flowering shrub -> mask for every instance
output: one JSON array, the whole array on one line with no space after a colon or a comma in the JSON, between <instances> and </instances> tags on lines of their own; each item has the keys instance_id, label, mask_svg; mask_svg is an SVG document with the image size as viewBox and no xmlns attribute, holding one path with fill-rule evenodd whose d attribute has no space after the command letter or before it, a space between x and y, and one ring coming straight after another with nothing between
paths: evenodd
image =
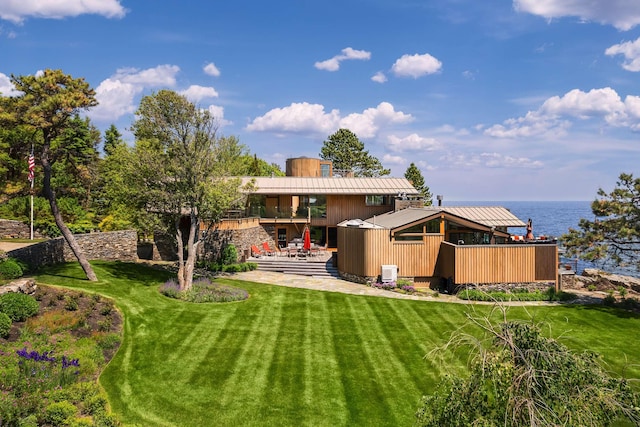
<instances>
[{"instance_id":1,"label":"flowering shrub","mask_svg":"<svg viewBox=\"0 0 640 427\"><path fill-rule=\"evenodd\" d=\"M57 386L65 386L74 382L79 373L79 359L71 359L63 355L58 365L56 358L53 355L53 351L45 351L41 353L35 350L29 351L24 347L23 349L16 351L20 359L18 363L20 376L28 388L35 388L35 390L51 389Z\"/></svg>"},{"instance_id":2,"label":"flowering shrub","mask_svg":"<svg viewBox=\"0 0 640 427\"><path fill-rule=\"evenodd\" d=\"M164 283L160 288L160 292L166 296L190 302L198 303L215 302L227 302L244 300L248 298L248 292L239 288L213 283L207 278L199 278L194 281L191 289L184 291L180 291L179 286L175 280L171 279Z\"/></svg>"},{"instance_id":3,"label":"flowering shrub","mask_svg":"<svg viewBox=\"0 0 640 427\"><path fill-rule=\"evenodd\" d=\"M404 291L408 293L414 293L416 289L412 286L410 281L406 279L400 279L396 283L395 281L385 282L380 282L372 283L371 287L379 289L388 290L400 290Z\"/></svg>"}]
</instances>

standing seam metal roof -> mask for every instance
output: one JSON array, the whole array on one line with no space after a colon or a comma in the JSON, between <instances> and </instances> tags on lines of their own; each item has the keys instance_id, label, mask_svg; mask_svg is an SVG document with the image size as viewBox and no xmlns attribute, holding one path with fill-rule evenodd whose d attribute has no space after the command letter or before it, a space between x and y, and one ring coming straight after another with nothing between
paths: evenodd
<instances>
[{"instance_id":1,"label":"standing seam metal roof","mask_svg":"<svg viewBox=\"0 0 640 427\"><path fill-rule=\"evenodd\" d=\"M388 229L392 229L436 215L441 212L445 212L458 217L489 227L523 227L527 225L515 216L507 208L497 206L491 207L439 207L409 208L373 217L366 220L366 221Z\"/></svg>"},{"instance_id":2,"label":"standing seam metal roof","mask_svg":"<svg viewBox=\"0 0 640 427\"><path fill-rule=\"evenodd\" d=\"M401 178L380 177L376 178L357 177L245 177L241 179L243 185L255 180L254 189L249 193L256 194L324 194L347 195L395 195L403 193L409 196L418 196L419 192L413 187L407 179Z\"/></svg>"}]
</instances>

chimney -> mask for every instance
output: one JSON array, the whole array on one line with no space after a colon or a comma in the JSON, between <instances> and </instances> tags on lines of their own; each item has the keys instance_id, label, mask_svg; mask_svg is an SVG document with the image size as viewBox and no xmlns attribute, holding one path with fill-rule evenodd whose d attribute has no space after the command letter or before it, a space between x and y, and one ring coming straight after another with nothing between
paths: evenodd
<instances>
[{"instance_id":1,"label":"chimney","mask_svg":"<svg viewBox=\"0 0 640 427\"><path fill-rule=\"evenodd\" d=\"M442 204L443 196L441 195L437 195L438 207L442 206Z\"/></svg>"}]
</instances>

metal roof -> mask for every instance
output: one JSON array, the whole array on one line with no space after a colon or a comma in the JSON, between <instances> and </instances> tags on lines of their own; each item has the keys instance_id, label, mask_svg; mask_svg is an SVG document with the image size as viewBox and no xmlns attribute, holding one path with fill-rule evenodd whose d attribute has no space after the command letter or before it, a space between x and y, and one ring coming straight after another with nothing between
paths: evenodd
<instances>
[{"instance_id":1,"label":"metal roof","mask_svg":"<svg viewBox=\"0 0 640 427\"><path fill-rule=\"evenodd\" d=\"M388 229L394 229L418 221L427 219L438 215L442 212L489 227L524 227L527 225L511 213L508 209L498 206L492 206L482 207L474 206L466 207L461 206L457 207L439 207L409 208L387 213L367 219L366 221Z\"/></svg>"},{"instance_id":2,"label":"metal roof","mask_svg":"<svg viewBox=\"0 0 640 427\"><path fill-rule=\"evenodd\" d=\"M349 195L392 195L405 194L409 196L416 196L420 194L406 178L379 177L375 178L359 177L242 177L243 185L255 180L254 189L249 192L255 194L281 195L320 194Z\"/></svg>"}]
</instances>

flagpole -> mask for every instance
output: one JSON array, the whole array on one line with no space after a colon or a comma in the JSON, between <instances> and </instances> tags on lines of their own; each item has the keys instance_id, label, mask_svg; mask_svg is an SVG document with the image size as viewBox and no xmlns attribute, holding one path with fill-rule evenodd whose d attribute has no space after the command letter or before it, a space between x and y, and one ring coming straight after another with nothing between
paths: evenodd
<instances>
[{"instance_id":1,"label":"flagpole","mask_svg":"<svg viewBox=\"0 0 640 427\"><path fill-rule=\"evenodd\" d=\"M30 190L31 188L30 195L30 240L34 239L34 195L33 196L34 182L35 180L33 175L33 171L31 163L33 159L33 155L34 149L32 143L32 149L30 159L30 166L29 164L30 172Z\"/></svg>"}]
</instances>

